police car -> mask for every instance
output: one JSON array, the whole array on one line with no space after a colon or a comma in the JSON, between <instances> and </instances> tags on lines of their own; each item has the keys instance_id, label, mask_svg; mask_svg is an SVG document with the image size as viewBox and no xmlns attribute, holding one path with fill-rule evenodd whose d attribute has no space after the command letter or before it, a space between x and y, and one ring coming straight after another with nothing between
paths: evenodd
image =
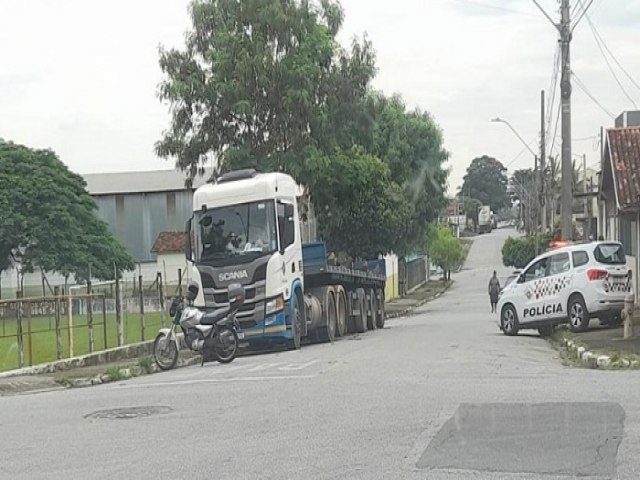
<instances>
[{"instance_id":1,"label":"police car","mask_svg":"<svg viewBox=\"0 0 640 480\"><path fill-rule=\"evenodd\" d=\"M515 281L511 282L501 293L498 306L500 329L507 335L516 335L520 329L537 329L542 336L550 335L555 325L567 323L573 331L579 332L587 330L591 318L599 318L603 324L619 322L627 292L631 291L631 271L627 268L623 245L617 242L599 241L588 243L567 245L541 254L525 267Z\"/></svg>"}]
</instances>

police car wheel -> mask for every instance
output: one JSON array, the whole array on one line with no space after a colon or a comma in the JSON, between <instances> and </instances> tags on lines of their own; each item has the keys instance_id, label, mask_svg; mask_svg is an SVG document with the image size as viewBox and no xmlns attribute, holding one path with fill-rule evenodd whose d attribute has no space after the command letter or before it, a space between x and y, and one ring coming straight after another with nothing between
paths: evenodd
<instances>
[{"instance_id":1,"label":"police car wheel","mask_svg":"<svg viewBox=\"0 0 640 480\"><path fill-rule=\"evenodd\" d=\"M590 317L583 299L580 295L574 295L570 297L567 310L569 318L569 326L571 331L576 332L583 332L588 329Z\"/></svg>"},{"instance_id":2,"label":"police car wheel","mask_svg":"<svg viewBox=\"0 0 640 480\"><path fill-rule=\"evenodd\" d=\"M507 305L502 309L501 316L501 328L504 334L510 336L516 335L519 329L519 325L517 315L515 308L511 305Z\"/></svg>"}]
</instances>

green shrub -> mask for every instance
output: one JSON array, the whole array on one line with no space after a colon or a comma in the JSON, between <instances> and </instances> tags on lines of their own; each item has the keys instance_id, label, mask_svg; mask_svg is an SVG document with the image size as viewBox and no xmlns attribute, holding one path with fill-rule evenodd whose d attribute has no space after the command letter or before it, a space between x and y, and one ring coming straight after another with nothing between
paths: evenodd
<instances>
[{"instance_id":1,"label":"green shrub","mask_svg":"<svg viewBox=\"0 0 640 480\"><path fill-rule=\"evenodd\" d=\"M505 242L502 248L503 265L510 266L519 269L523 268L536 257L536 252L540 253L548 249L550 237L546 235L538 235L536 236L528 236L515 238L509 237Z\"/></svg>"}]
</instances>

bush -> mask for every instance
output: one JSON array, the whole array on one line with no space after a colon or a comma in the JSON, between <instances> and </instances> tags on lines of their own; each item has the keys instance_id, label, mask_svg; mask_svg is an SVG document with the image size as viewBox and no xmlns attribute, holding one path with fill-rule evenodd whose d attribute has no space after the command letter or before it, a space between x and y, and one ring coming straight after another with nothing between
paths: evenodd
<instances>
[{"instance_id":1,"label":"bush","mask_svg":"<svg viewBox=\"0 0 640 480\"><path fill-rule=\"evenodd\" d=\"M461 266L464 261L464 249L460 240L452 234L450 229L444 225L438 225L436 226L431 226L427 234L427 250L432 262L439 267L445 272L445 278L450 280L450 272Z\"/></svg>"},{"instance_id":2,"label":"bush","mask_svg":"<svg viewBox=\"0 0 640 480\"><path fill-rule=\"evenodd\" d=\"M503 264L508 267L511 266L519 269L523 268L536 257L536 245L538 253L545 251L548 247L550 238L546 235L539 235L535 236L528 236L516 238L509 237L505 242L502 249Z\"/></svg>"}]
</instances>

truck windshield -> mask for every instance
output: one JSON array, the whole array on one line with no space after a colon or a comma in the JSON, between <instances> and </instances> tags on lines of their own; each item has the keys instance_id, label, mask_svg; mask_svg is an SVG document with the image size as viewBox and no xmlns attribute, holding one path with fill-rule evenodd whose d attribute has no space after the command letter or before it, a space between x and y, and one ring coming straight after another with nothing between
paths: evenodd
<instances>
[{"instance_id":1,"label":"truck windshield","mask_svg":"<svg viewBox=\"0 0 640 480\"><path fill-rule=\"evenodd\" d=\"M202 261L213 260L223 260L240 256L250 258L274 252L277 248L277 236L273 201L260 201L250 203L220 207L207 210L196 215L197 229L198 260Z\"/></svg>"}]
</instances>

